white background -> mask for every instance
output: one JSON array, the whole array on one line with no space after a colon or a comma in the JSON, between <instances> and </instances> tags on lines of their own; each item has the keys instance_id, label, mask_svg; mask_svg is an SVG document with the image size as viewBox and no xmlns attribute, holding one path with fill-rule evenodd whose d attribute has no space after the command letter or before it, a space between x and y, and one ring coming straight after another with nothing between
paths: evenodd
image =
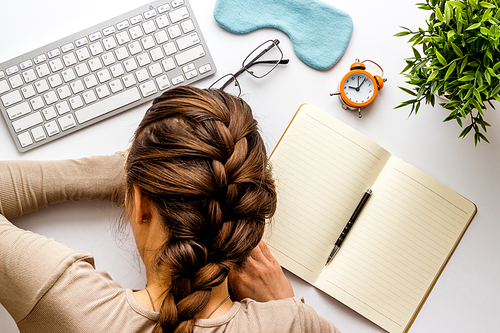
<instances>
[{"instance_id":1,"label":"white background","mask_svg":"<svg viewBox=\"0 0 500 333\"><path fill-rule=\"evenodd\" d=\"M245 35L236 35L223 30L213 19L214 0L190 0L218 69L214 76L195 85L207 88L216 78L239 69L246 54L265 40L279 38L283 52L290 62L262 80L243 74L239 79L247 100L255 112L268 148L272 150L295 112L302 103L313 104L348 124L383 146L393 154L416 166L475 203L479 209L476 216L411 328L410 333L449 332L498 332L498 315L500 311L500 263L498 245L500 233L499 207L500 131L500 116L497 111L487 109L486 120L492 125L487 135L491 144L481 143L475 148L472 136L461 139L457 138L461 130L456 123L442 123L448 113L440 107L423 106L418 115L408 118L409 108L393 110L395 106L410 97L396 87L404 84L405 78L399 74L405 65L404 58L413 55L405 37L393 37L401 25L413 28L422 27L429 12L417 9L413 0L369 0L349 1L329 0L325 2L350 14L355 25L350 43L342 59L331 70L319 71L307 66L294 53L289 37L277 29L260 29ZM77 249L87 250L94 254L98 269L107 270L123 287L143 289L145 279L129 234L116 232L115 226L120 214L107 202L69 202L14 220L15 225L46 235ZM1 62L148 2L143 0L99 0L73 1L54 0L42 1L27 0L22 2L2 1L0 27ZM143 105L23 155L17 152L4 122L0 120L0 159L61 159L113 153L127 148L134 130L148 106ZM374 103L363 111L363 118L358 119L357 113L342 110L338 98L328 95L336 90L339 81L356 58L374 60L383 67L388 81ZM302 297L322 315L330 320L344 332L383 332L383 330L323 293L292 275L288 274L297 296ZM0 305L0 332L17 332L16 326L6 311ZM378 68L368 65L368 69L378 75Z\"/></svg>"}]
</instances>

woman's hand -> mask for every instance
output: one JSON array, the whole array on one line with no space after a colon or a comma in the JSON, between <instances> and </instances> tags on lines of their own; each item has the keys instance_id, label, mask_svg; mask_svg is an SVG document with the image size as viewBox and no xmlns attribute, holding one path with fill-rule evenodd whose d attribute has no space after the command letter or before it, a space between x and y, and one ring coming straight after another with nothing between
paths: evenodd
<instances>
[{"instance_id":1,"label":"woman's hand","mask_svg":"<svg viewBox=\"0 0 500 333\"><path fill-rule=\"evenodd\" d=\"M228 277L229 285L236 301L240 301L245 298L250 298L259 302L263 302L288 298L294 296L294 292L290 283L284 274L281 267L277 261L272 255L269 249L265 243L261 241L251 254L242 268L237 270L231 270Z\"/></svg>"}]
</instances>

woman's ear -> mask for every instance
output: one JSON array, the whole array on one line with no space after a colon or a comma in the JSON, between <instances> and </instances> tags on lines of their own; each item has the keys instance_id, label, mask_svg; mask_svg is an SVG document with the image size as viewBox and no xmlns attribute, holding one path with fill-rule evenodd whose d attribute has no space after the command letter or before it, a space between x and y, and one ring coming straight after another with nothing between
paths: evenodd
<instances>
[{"instance_id":1,"label":"woman's ear","mask_svg":"<svg viewBox=\"0 0 500 333\"><path fill-rule=\"evenodd\" d=\"M140 189L135 185L133 185L134 193L134 210L135 214L133 218L135 223L140 224L146 223L151 220L151 209L149 201L147 197L142 194Z\"/></svg>"}]
</instances>

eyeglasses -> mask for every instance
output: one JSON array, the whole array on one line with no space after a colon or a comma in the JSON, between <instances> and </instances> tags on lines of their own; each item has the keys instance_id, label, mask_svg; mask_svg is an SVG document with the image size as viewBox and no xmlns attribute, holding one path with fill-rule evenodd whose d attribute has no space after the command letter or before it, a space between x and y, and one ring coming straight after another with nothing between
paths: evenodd
<instances>
[{"instance_id":1,"label":"eyeglasses","mask_svg":"<svg viewBox=\"0 0 500 333\"><path fill-rule=\"evenodd\" d=\"M283 59L283 54L278 45L280 43L278 39L273 40L269 40L260 45L247 56L243 62L241 68L235 73L228 74L222 77L212 84L208 89L218 89L223 90L228 88L228 92L238 97L241 95L241 88L237 78L240 74L246 72L259 79L267 75L271 72L280 64L288 64L289 59Z\"/></svg>"}]
</instances>

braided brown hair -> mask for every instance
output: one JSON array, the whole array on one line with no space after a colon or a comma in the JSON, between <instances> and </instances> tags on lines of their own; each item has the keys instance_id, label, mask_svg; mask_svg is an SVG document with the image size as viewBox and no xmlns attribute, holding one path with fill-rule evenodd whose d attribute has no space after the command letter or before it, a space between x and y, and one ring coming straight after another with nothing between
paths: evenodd
<instances>
[{"instance_id":1,"label":"braided brown hair","mask_svg":"<svg viewBox=\"0 0 500 333\"><path fill-rule=\"evenodd\" d=\"M164 282L167 287L155 332L189 333L193 331L194 316L204 308L210 298L212 288L221 284L228 275L229 270L241 266L262 237L266 218L273 216L276 206L275 185L269 168L264 144L249 106L242 100L218 90L203 90L192 87L179 87L168 91L153 101L153 105L146 113L136 132L126 163L128 196L135 184L153 205L161 218L168 238L153 259L153 268L168 268L169 280Z\"/></svg>"}]
</instances>

